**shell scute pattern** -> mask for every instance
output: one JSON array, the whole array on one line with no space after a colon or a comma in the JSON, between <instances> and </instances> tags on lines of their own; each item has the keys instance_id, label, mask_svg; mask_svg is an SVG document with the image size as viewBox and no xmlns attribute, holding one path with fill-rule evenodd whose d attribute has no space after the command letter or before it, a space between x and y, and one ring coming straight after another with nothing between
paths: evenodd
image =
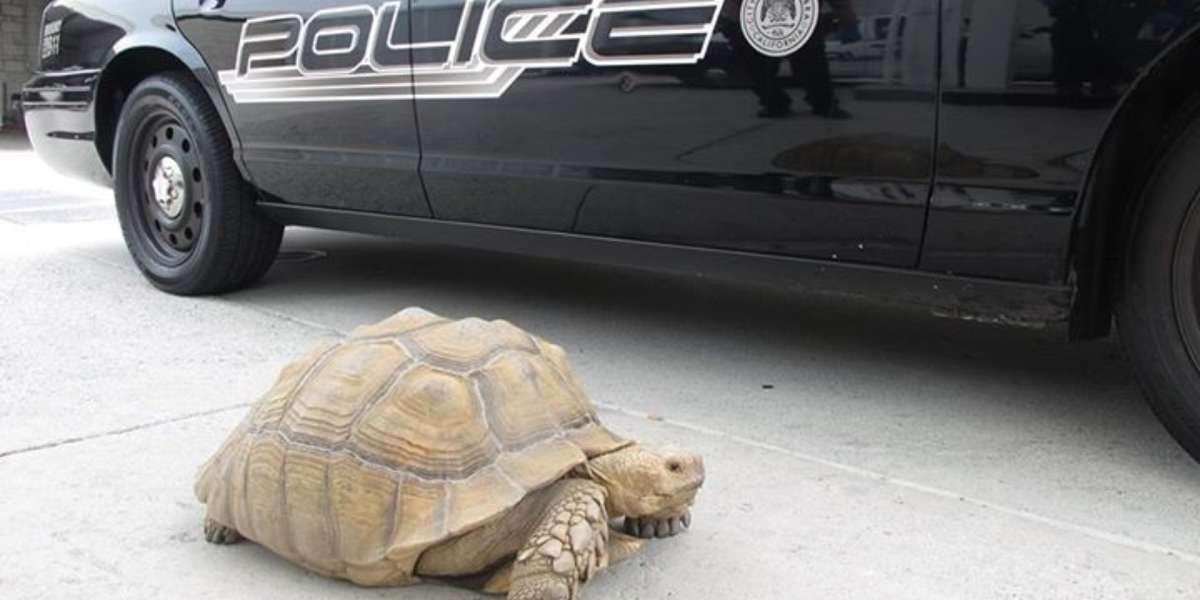
<instances>
[{"instance_id":1,"label":"shell scute pattern","mask_svg":"<svg viewBox=\"0 0 1200 600\"><path fill-rule=\"evenodd\" d=\"M425 478L456 477L466 476L492 462L500 451L490 434L479 400L470 381L459 375L420 364L407 373L376 403L366 413L351 437L352 444L364 456L378 457L373 460Z\"/></svg>"},{"instance_id":2,"label":"shell scute pattern","mask_svg":"<svg viewBox=\"0 0 1200 600\"><path fill-rule=\"evenodd\" d=\"M494 465L490 465L467 478L450 486L450 494L447 500L446 531L449 535L456 535L466 532L478 524L491 518L496 506L513 506L527 494L527 488L518 483L500 468Z\"/></svg>"},{"instance_id":3,"label":"shell scute pattern","mask_svg":"<svg viewBox=\"0 0 1200 600\"><path fill-rule=\"evenodd\" d=\"M602 427L560 349L504 321L449 320L412 308L374 325L357 328L345 342L315 351L285 368L276 383L204 469L197 483L197 496L209 505L209 516L281 554L320 573L344 577L366 585L393 584L412 577L412 570L423 549L496 519L530 492L557 480L595 454L614 450L628 443Z\"/></svg>"},{"instance_id":4,"label":"shell scute pattern","mask_svg":"<svg viewBox=\"0 0 1200 600\"><path fill-rule=\"evenodd\" d=\"M289 405L296 389L306 378L313 369L321 364L321 360L325 355L338 346L337 344L325 344L313 350L284 367L273 385L252 410L249 420L254 426L276 425L283 416Z\"/></svg>"},{"instance_id":5,"label":"shell scute pattern","mask_svg":"<svg viewBox=\"0 0 1200 600\"><path fill-rule=\"evenodd\" d=\"M351 333L351 339L359 339L377 337L392 337L411 332L417 329L440 323L448 322L448 320L433 313L417 308L411 308L399 312L377 323L357 327Z\"/></svg>"},{"instance_id":6,"label":"shell scute pattern","mask_svg":"<svg viewBox=\"0 0 1200 600\"><path fill-rule=\"evenodd\" d=\"M350 437L352 425L370 399L382 393L397 373L412 363L411 357L402 346L385 340L366 343L347 343L326 355L293 393L290 405L282 416L280 429L294 439L308 438L330 446L345 442Z\"/></svg>"},{"instance_id":7,"label":"shell scute pattern","mask_svg":"<svg viewBox=\"0 0 1200 600\"><path fill-rule=\"evenodd\" d=\"M450 488L441 482L411 478L402 481L398 489L396 526L392 539L398 542L387 550L389 559L399 562L409 558L415 561L414 551L437 542L447 536L446 513Z\"/></svg>"},{"instance_id":8,"label":"shell scute pattern","mask_svg":"<svg viewBox=\"0 0 1200 600\"><path fill-rule=\"evenodd\" d=\"M243 534L254 539L263 538L284 542L288 539L287 524L287 514L284 508L284 485L283 468L286 449L281 440L273 437L262 437L253 441L247 454L244 475L247 482L244 493L245 513L249 527ZM279 549L283 554L290 554L290 547L284 546Z\"/></svg>"},{"instance_id":9,"label":"shell scute pattern","mask_svg":"<svg viewBox=\"0 0 1200 600\"><path fill-rule=\"evenodd\" d=\"M563 476L571 469L587 460L587 455L575 444L565 439L555 438L527 447L518 452L499 455L496 466L521 487L527 490L536 489L547 482L555 480Z\"/></svg>"},{"instance_id":10,"label":"shell scute pattern","mask_svg":"<svg viewBox=\"0 0 1200 600\"><path fill-rule=\"evenodd\" d=\"M289 449L285 457L284 471L285 475L284 495L289 524L289 546L300 556L304 557L318 568L326 572L336 570L339 564L331 558L335 555L335 522L330 517L332 513L331 496L327 491L327 471L330 467L329 463L320 456L298 449Z\"/></svg>"},{"instance_id":11,"label":"shell scute pattern","mask_svg":"<svg viewBox=\"0 0 1200 600\"><path fill-rule=\"evenodd\" d=\"M412 331L408 337L418 350L421 359L431 364L460 373L466 373L481 367L498 352L508 350L519 350L536 354L537 348L529 334L505 321L486 321L476 318L469 318L432 327L425 327Z\"/></svg>"},{"instance_id":12,"label":"shell scute pattern","mask_svg":"<svg viewBox=\"0 0 1200 600\"><path fill-rule=\"evenodd\" d=\"M395 507L397 480L393 475L385 471L363 467L358 461L350 457L340 456L329 464L328 485L332 519L337 533L335 541L340 559L349 563L368 564L382 559L390 542L395 519Z\"/></svg>"},{"instance_id":13,"label":"shell scute pattern","mask_svg":"<svg viewBox=\"0 0 1200 600\"><path fill-rule=\"evenodd\" d=\"M541 357L520 352L504 352L476 374L482 395L489 400L489 415L491 428L505 448L518 449L562 431L588 422L594 418L588 407L583 405L580 396L551 363ZM529 402L526 398L538 398L537 402Z\"/></svg>"}]
</instances>

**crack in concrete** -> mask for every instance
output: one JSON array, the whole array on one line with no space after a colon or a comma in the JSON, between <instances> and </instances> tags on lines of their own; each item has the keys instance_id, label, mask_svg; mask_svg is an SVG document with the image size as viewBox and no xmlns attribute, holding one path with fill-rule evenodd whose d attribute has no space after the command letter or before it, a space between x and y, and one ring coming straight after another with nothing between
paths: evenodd
<instances>
[{"instance_id":1,"label":"crack in concrete","mask_svg":"<svg viewBox=\"0 0 1200 600\"><path fill-rule=\"evenodd\" d=\"M247 402L158 420L118 429L81 436L67 438L41 444L5 451L0 451L0 460L12 456L30 453L53 448L80 443L100 438L116 436L161 426L232 411L249 407L251 403Z\"/></svg>"},{"instance_id":2,"label":"crack in concrete","mask_svg":"<svg viewBox=\"0 0 1200 600\"><path fill-rule=\"evenodd\" d=\"M340 337L349 337L349 332L290 315L264 307L234 302L233 300L217 297L216 300L229 304L233 306L275 318L279 320L329 334L334 334Z\"/></svg>"},{"instance_id":3,"label":"crack in concrete","mask_svg":"<svg viewBox=\"0 0 1200 600\"><path fill-rule=\"evenodd\" d=\"M704 426L661 417L607 403L593 401L598 407L630 417L651 420L691 432L719 438L758 449L788 456L792 458L884 484L924 494L968 504L983 509L1000 513L1012 517L1041 524L1052 528L1133 549L1172 557L1188 563L1200 565L1200 555L1159 544L1104 530L1059 519L1004 505L941 488L891 476L865 468L838 462Z\"/></svg>"}]
</instances>

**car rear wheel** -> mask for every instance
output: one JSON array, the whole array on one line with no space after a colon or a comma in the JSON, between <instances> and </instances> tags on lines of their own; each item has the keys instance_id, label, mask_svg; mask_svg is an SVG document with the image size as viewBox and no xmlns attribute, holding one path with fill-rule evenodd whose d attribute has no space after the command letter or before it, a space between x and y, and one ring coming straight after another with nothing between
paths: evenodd
<instances>
[{"instance_id":1,"label":"car rear wheel","mask_svg":"<svg viewBox=\"0 0 1200 600\"><path fill-rule=\"evenodd\" d=\"M242 178L233 161L231 144L218 114L201 86L185 73L167 73L144 80L130 94L123 107L117 127L114 161L114 183L119 217L125 242L136 264L153 285L173 294L192 295L226 292L249 285L263 276L273 263L282 235L282 227L261 213L255 205L256 193Z\"/></svg>"},{"instance_id":2,"label":"car rear wheel","mask_svg":"<svg viewBox=\"0 0 1200 600\"><path fill-rule=\"evenodd\" d=\"M1178 442L1200 462L1200 119L1195 119L1185 129L1162 159L1145 190L1123 269L1124 286L1117 308L1117 318L1121 335L1134 365L1136 375L1156 413Z\"/></svg>"}]
</instances>

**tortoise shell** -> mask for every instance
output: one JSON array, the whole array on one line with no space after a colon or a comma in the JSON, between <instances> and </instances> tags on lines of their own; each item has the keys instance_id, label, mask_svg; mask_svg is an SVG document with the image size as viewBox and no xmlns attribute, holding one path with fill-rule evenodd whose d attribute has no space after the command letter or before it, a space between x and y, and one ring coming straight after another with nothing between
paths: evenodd
<instances>
[{"instance_id":1,"label":"tortoise shell","mask_svg":"<svg viewBox=\"0 0 1200 600\"><path fill-rule=\"evenodd\" d=\"M407 309L377 324L356 329L347 340L317 350L284 368L273 386L201 470L195 489L212 519L314 571L368 585L396 585L412 580L415 564L424 549L496 520L530 492L552 483L592 457L624 447L629 443L605 429L578 383L562 349L503 321L447 320L420 309Z\"/></svg>"}]
</instances>

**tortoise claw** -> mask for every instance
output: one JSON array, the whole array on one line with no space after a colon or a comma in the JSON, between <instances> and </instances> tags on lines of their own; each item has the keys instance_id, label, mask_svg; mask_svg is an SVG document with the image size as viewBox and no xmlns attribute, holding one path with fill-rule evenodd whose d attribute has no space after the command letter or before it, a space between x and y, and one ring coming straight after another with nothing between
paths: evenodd
<instances>
[{"instance_id":1,"label":"tortoise claw","mask_svg":"<svg viewBox=\"0 0 1200 600\"><path fill-rule=\"evenodd\" d=\"M626 533L644 539L649 539L654 537L656 532L656 526L654 520L633 518L626 518L625 527Z\"/></svg>"},{"instance_id":2,"label":"tortoise claw","mask_svg":"<svg viewBox=\"0 0 1200 600\"><path fill-rule=\"evenodd\" d=\"M689 529L691 518L690 511L682 515L660 519L656 518L634 518L626 517L624 525L624 533L644 539L673 537Z\"/></svg>"},{"instance_id":3,"label":"tortoise claw","mask_svg":"<svg viewBox=\"0 0 1200 600\"><path fill-rule=\"evenodd\" d=\"M668 523L669 535L673 536L678 534L682 532L683 530L680 518L674 517L670 519L669 518Z\"/></svg>"}]
</instances>

